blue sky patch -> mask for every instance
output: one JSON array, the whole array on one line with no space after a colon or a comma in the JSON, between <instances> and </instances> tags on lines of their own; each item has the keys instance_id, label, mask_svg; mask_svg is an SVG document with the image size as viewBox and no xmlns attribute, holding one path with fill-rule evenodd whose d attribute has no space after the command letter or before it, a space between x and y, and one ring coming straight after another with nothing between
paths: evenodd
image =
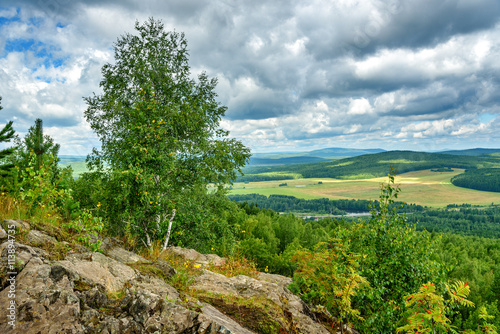
<instances>
[{"instance_id":1,"label":"blue sky patch","mask_svg":"<svg viewBox=\"0 0 500 334\"><path fill-rule=\"evenodd\" d=\"M32 52L33 56L39 59L39 64L44 66L48 68L52 66L56 68L63 66L67 57L60 57L58 54L61 50L58 48L36 41L33 39L16 39L14 40L7 40L5 46L4 52L2 52L1 56L5 57L7 53L14 52L24 52L22 53Z\"/></svg>"},{"instance_id":2,"label":"blue sky patch","mask_svg":"<svg viewBox=\"0 0 500 334\"><path fill-rule=\"evenodd\" d=\"M487 113L486 113L479 116L479 119L481 123L486 123L496 118L498 116L493 114Z\"/></svg>"},{"instance_id":3,"label":"blue sky patch","mask_svg":"<svg viewBox=\"0 0 500 334\"><path fill-rule=\"evenodd\" d=\"M33 39L16 39L14 40L7 40L5 46L5 50L7 53L14 52L25 52L31 49L35 44L35 40Z\"/></svg>"},{"instance_id":4,"label":"blue sky patch","mask_svg":"<svg viewBox=\"0 0 500 334\"><path fill-rule=\"evenodd\" d=\"M18 7L16 10L16 16L10 17L0 17L0 26L8 24L12 22L19 22L20 20L20 15L19 17L20 10ZM0 6L0 10L5 10L9 8L1 7Z\"/></svg>"}]
</instances>

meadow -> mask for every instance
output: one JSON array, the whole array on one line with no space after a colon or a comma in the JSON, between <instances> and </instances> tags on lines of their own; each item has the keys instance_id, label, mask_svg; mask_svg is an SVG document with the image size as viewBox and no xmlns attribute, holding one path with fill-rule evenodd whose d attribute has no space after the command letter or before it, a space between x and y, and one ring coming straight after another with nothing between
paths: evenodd
<instances>
[{"instance_id":1,"label":"meadow","mask_svg":"<svg viewBox=\"0 0 500 334\"><path fill-rule=\"evenodd\" d=\"M364 199L369 200L378 198L380 191L380 184L387 181L387 177L379 177L354 180L341 180L329 178L304 178L257 182L235 182L229 194L248 194L255 193L268 196L272 194L286 195L306 199L326 198L335 199ZM465 203L484 206L494 204L500 204L500 193L481 191L458 187L453 185L449 180L454 176L464 172L464 169L453 169L453 172L433 172L429 169L404 173L396 177L396 183L400 185L401 191L398 200L430 207L444 207L449 204L461 204ZM278 186L284 183L288 186Z\"/></svg>"}]
</instances>

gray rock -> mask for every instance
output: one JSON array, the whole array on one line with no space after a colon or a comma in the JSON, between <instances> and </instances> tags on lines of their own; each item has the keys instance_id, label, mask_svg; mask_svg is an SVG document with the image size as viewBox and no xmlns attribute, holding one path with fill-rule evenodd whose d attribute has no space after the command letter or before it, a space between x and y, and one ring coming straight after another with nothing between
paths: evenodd
<instances>
[{"instance_id":1,"label":"gray rock","mask_svg":"<svg viewBox=\"0 0 500 334\"><path fill-rule=\"evenodd\" d=\"M21 230L29 230L30 228L30 224L27 222L23 220L18 219L16 220L11 219L7 219L3 221L3 228L7 231L13 228L18 232Z\"/></svg>"},{"instance_id":2,"label":"gray rock","mask_svg":"<svg viewBox=\"0 0 500 334\"><path fill-rule=\"evenodd\" d=\"M43 250L20 244L15 244L17 250L24 260L24 268L16 277L16 304L17 310L16 327L12 328L4 321L0 321L0 333L115 333L132 334L147 333L252 334L253 332L245 328L212 306L198 302L190 296L189 309L180 300L182 295L164 280L154 276L143 275L121 262L100 253L69 254L64 261L48 262L43 260L45 255ZM229 278L204 269L202 275L196 279L193 289L199 291L206 291L210 294L232 295L244 298L264 298L277 307L294 325L294 330L303 333L328 333L325 329L308 317L304 309L304 304L281 284L266 281L286 282L285 278L264 275L261 280L240 276ZM0 291L0 305L9 305L9 288ZM171 267L163 261L150 263L170 272ZM1 307L0 318L6 319L7 308ZM5 251L7 243L0 245L1 254ZM278 317L277 322L285 321Z\"/></svg>"},{"instance_id":3,"label":"gray rock","mask_svg":"<svg viewBox=\"0 0 500 334\"><path fill-rule=\"evenodd\" d=\"M180 296L179 292L163 280L156 277L148 276L144 276L142 275L127 283L130 285L129 291L146 293L153 295L156 297L161 297L167 300L179 300Z\"/></svg>"},{"instance_id":4,"label":"gray rock","mask_svg":"<svg viewBox=\"0 0 500 334\"><path fill-rule=\"evenodd\" d=\"M199 264L206 266L212 264L216 266L220 266L224 262L225 258L222 258L215 254L202 254L193 249L187 249L174 246L170 246L172 247L168 247L166 251L176 255L186 260L188 260L194 263Z\"/></svg>"},{"instance_id":5,"label":"gray rock","mask_svg":"<svg viewBox=\"0 0 500 334\"><path fill-rule=\"evenodd\" d=\"M236 296L245 299L255 298L256 299L266 299L273 304L279 309L285 310L290 313L293 321L298 331L305 334L309 333L314 334L330 333L324 327L318 324L306 314L305 305L299 297L294 295L287 289L277 284L259 280L242 275L229 278L223 275L204 270L202 275L196 278L194 283L190 288L200 292L207 291L211 294L217 294L225 296Z\"/></svg>"},{"instance_id":6,"label":"gray rock","mask_svg":"<svg viewBox=\"0 0 500 334\"><path fill-rule=\"evenodd\" d=\"M30 244L37 245L50 244L50 243L54 244L58 241L53 237L46 234L37 230L32 230L28 232L27 238L30 243Z\"/></svg>"},{"instance_id":7,"label":"gray rock","mask_svg":"<svg viewBox=\"0 0 500 334\"><path fill-rule=\"evenodd\" d=\"M128 263L145 262L149 262L145 258L134 253L119 247L110 250L106 252L106 255L124 264Z\"/></svg>"},{"instance_id":8,"label":"gray rock","mask_svg":"<svg viewBox=\"0 0 500 334\"><path fill-rule=\"evenodd\" d=\"M83 293L82 294L82 298L84 301L86 305L94 309L98 309L104 307L106 307L108 303L108 298L106 294L105 294L100 290L96 287L93 287L93 288Z\"/></svg>"},{"instance_id":9,"label":"gray rock","mask_svg":"<svg viewBox=\"0 0 500 334\"><path fill-rule=\"evenodd\" d=\"M46 256L46 252L44 250L34 247L29 246L15 242L6 241L0 245L0 273L15 272L19 273L23 270L27 263L35 259L40 263L42 263L41 258L44 258ZM0 275L1 277L0 286L6 286L8 277L4 275ZM14 258L9 258L9 254L10 256L14 255ZM12 254L12 249L14 251Z\"/></svg>"},{"instance_id":10,"label":"gray rock","mask_svg":"<svg viewBox=\"0 0 500 334\"><path fill-rule=\"evenodd\" d=\"M204 329L210 328L214 323L217 324L218 328L212 328L212 331L216 333L235 334L253 334L254 332L242 327L242 326L212 306L206 303L202 303L202 314L199 318L200 322L202 323L200 327Z\"/></svg>"},{"instance_id":11,"label":"gray rock","mask_svg":"<svg viewBox=\"0 0 500 334\"><path fill-rule=\"evenodd\" d=\"M166 278L168 278L175 275L176 274L176 270L172 267L165 261L160 259L158 259L152 263L154 266L162 271Z\"/></svg>"},{"instance_id":12,"label":"gray rock","mask_svg":"<svg viewBox=\"0 0 500 334\"><path fill-rule=\"evenodd\" d=\"M288 286L293 282L292 278L280 275L264 273L260 272L259 274L258 272L258 279L261 280L271 283L275 283L279 286L283 288L288 288Z\"/></svg>"},{"instance_id":13,"label":"gray rock","mask_svg":"<svg viewBox=\"0 0 500 334\"><path fill-rule=\"evenodd\" d=\"M7 234L7 233L1 225L0 228L0 240L6 239L8 235Z\"/></svg>"},{"instance_id":14,"label":"gray rock","mask_svg":"<svg viewBox=\"0 0 500 334\"><path fill-rule=\"evenodd\" d=\"M17 310L16 325L14 329L5 321L0 321L0 333L83 333L83 327L77 322L80 312L80 302L77 296L73 293L72 282L66 278L61 279L56 285L50 277L51 269L50 265L44 264L39 261L29 261L25 268L16 278L16 304ZM4 289L0 294L0 305L9 305L10 299L8 295L8 289ZM0 318L6 319L6 308L2 307L0 310Z\"/></svg>"},{"instance_id":15,"label":"gray rock","mask_svg":"<svg viewBox=\"0 0 500 334\"><path fill-rule=\"evenodd\" d=\"M117 291L122 289L125 283L136 278L137 274L132 268L123 264L100 253L91 253L91 261L79 260L74 259L74 257L70 257L63 261L58 261L55 263L63 267L69 272L73 274L76 274L95 285L99 285L109 292Z\"/></svg>"}]
</instances>

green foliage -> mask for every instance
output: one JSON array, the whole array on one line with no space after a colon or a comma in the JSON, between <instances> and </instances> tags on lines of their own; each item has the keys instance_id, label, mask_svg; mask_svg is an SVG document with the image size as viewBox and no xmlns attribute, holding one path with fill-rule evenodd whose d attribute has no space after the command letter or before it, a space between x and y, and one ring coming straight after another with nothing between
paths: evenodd
<instances>
[{"instance_id":1,"label":"green foliage","mask_svg":"<svg viewBox=\"0 0 500 334\"><path fill-rule=\"evenodd\" d=\"M302 299L309 303L326 307L328 311L339 318L341 325L346 319L349 323L349 318L363 320L359 315L359 310L354 309L352 305L351 298L360 290L368 286L367 280L358 274L359 261L360 255L351 253L346 245L340 239L332 239L327 243L320 243L314 251L304 250L298 251L295 255L292 260L297 263L298 267L294 274L294 281L290 287L293 292L299 293Z\"/></svg>"},{"instance_id":2,"label":"green foliage","mask_svg":"<svg viewBox=\"0 0 500 334\"><path fill-rule=\"evenodd\" d=\"M0 150L0 178L4 178L8 173L14 166L12 163L5 163L6 158L10 155L14 153L15 149L13 148L8 148L6 149ZM0 143L5 142L10 142L15 137L15 132L12 126L13 121L9 121L0 131ZM0 104L0 110L3 110L2 106ZM0 103L2 99L0 95Z\"/></svg>"},{"instance_id":3,"label":"green foliage","mask_svg":"<svg viewBox=\"0 0 500 334\"><path fill-rule=\"evenodd\" d=\"M483 169L472 170L468 170L464 173L454 176L450 181L456 186L479 190L485 191L500 192L500 168L481 168Z\"/></svg>"},{"instance_id":4,"label":"green foliage","mask_svg":"<svg viewBox=\"0 0 500 334\"><path fill-rule=\"evenodd\" d=\"M53 170L53 176L57 176L57 168L58 156L60 145L55 143L51 137L43 134L43 121L40 119L36 119L34 126L30 127L23 140L17 139L16 142L17 149L14 155L14 164L21 169L27 168L30 163L33 164L32 157L33 153L35 156L35 162L34 166L37 171L45 164L51 160L51 166Z\"/></svg>"},{"instance_id":5,"label":"green foliage","mask_svg":"<svg viewBox=\"0 0 500 334\"><path fill-rule=\"evenodd\" d=\"M350 228L338 228L337 237L343 240L350 240L350 251L356 253L365 255L360 259L360 275L366 278L371 286L354 297L356 304L365 320L356 324L362 331L372 333L387 333L396 331L397 323L393 320L402 318L404 303L404 297L426 282L433 280L440 282L443 278L439 264L432 258L437 246L428 233L416 231L415 226L408 225L404 215L399 215L393 204L399 193L399 187L394 185L394 173L392 170L389 174L389 183L381 185L381 192L379 204L373 207L371 213L371 218L366 222L361 221Z\"/></svg>"},{"instance_id":6,"label":"green foliage","mask_svg":"<svg viewBox=\"0 0 500 334\"><path fill-rule=\"evenodd\" d=\"M126 223L130 223L135 234L150 247L152 239L165 238L168 218L173 209L177 210L176 222L196 213L183 211L183 207L190 207L197 200L191 197L206 192L207 184L213 184L218 191L222 191L223 184L231 182L249 158L249 150L236 140L227 138L228 132L219 127L219 123L227 108L216 101L216 79L209 79L205 73L198 76L198 81L193 80L189 71L187 44L183 34L165 31L161 22L151 19L140 25L137 21L135 27L138 35L127 34L120 37L115 45L115 64L106 64L102 69L103 79L100 84L104 94L85 98L88 107L84 115L101 141L101 150L94 149L93 155L88 158L89 166L97 170L105 185L107 201L103 202L114 229L121 233ZM200 216L205 214L202 210L196 210Z\"/></svg>"},{"instance_id":7,"label":"green foliage","mask_svg":"<svg viewBox=\"0 0 500 334\"><path fill-rule=\"evenodd\" d=\"M46 163L37 168L37 158L32 152L27 167L21 170L17 166L15 169L20 178L19 189L15 189L18 197L29 205L30 209L32 215L37 207L41 208L46 207L53 209L67 205L71 200L71 195L69 190L66 185L68 175L63 173L54 178L52 172L52 166L55 162L55 158L52 157L46 161Z\"/></svg>"},{"instance_id":8,"label":"green foliage","mask_svg":"<svg viewBox=\"0 0 500 334\"><path fill-rule=\"evenodd\" d=\"M101 242L97 237L98 237L103 229L104 225L103 221L101 217L94 216L89 210L82 210L80 217L76 220L72 220L63 226L71 231L79 233L78 241L82 243L85 246L89 248L91 252L98 252Z\"/></svg>"},{"instance_id":9,"label":"green foliage","mask_svg":"<svg viewBox=\"0 0 500 334\"><path fill-rule=\"evenodd\" d=\"M424 229L431 232L447 232L456 234L485 237L488 238L500 238L500 206L496 205L495 206L479 208L468 205L450 206L446 209L426 210L422 212L418 212L408 215L408 223L418 223L417 227L420 231Z\"/></svg>"},{"instance_id":10,"label":"green foliage","mask_svg":"<svg viewBox=\"0 0 500 334\"><path fill-rule=\"evenodd\" d=\"M468 298L477 305L477 310L469 309L462 309L457 313L450 317L453 325L459 328L464 329L476 330L479 319L479 309L483 306L487 308L488 313L496 317L491 322L496 326L500 325L499 299L500 293L500 239L483 238L467 236L463 236L446 233L440 239L437 245L438 249L437 254L440 262L445 266L447 280L452 281L458 280L463 281L467 281L470 283L471 291Z\"/></svg>"},{"instance_id":11,"label":"green foliage","mask_svg":"<svg viewBox=\"0 0 500 334\"><path fill-rule=\"evenodd\" d=\"M487 311L485 306L482 306L479 310L479 318L481 322L479 326L481 333L496 334L497 334L497 329L495 325L489 323L489 321L495 318L494 316L489 315Z\"/></svg>"},{"instance_id":12,"label":"green foliage","mask_svg":"<svg viewBox=\"0 0 500 334\"><path fill-rule=\"evenodd\" d=\"M420 287L418 292L407 296L405 305L409 314L406 318L407 324L398 328L396 332L425 333L434 333L444 331L448 332L451 328L450 321L446 315L454 305L458 305L471 307L475 304L467 299L470 289L467 283L458 281L450 285L446 285L446 290L449 296L449 300L445 300L441 295L437 295L435 285L431 283L427 283Z\"/></svg>"},{"instance_id":13,"label":"green foliage","mask_svg":"<svg viewBox=\"0 0 500 334\"><path fill-rule=\"evenodd\" d=\"M278 212L287 212L308 213L325 214L344 215L348 212L366 212L370 210L370 204L378 205L378 201L373 202L366 200L342 199L335 200L326 198L308 200L285 195L277 195L275 194L267 196L258 194L235 194L233 195L228 195L229 198L240 203L245 203L257 205L262 208L266 208ZM401 202L396 202L392 205L400 207L400 211L407 212L419 212L425 210L421 205L409 204Z\"/></svg>"}]
</instances>

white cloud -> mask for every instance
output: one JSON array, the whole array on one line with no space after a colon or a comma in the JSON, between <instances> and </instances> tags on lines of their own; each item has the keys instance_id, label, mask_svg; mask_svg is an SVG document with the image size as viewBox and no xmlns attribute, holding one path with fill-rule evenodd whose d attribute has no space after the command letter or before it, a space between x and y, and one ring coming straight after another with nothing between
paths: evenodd
<instances>
[{"instance_id":1,"label":"white cloud","mask_svg":"<svg viewBox=\"0 0 500 334\"><path fill-rule=\"evenodd\" d=\"M112 45L121 34L132 32L135 20L144 21L151 15L163 20L167 29L186 32L193 76L204 70L219 79L217 90L221 102L229 108L223 126L231 130L231 135L259 148L309 146L338 144L377 147L401 145L401 148L463 145L494 145L500 141L491 124L478 121L481 114L499 115L500 98L500 11L494 0L486 0L456 5L446 2L427 10L431 1L401 3L397 1L328 1L322 0L230 3L220 0L201 2L195 0L176 2L145 0L139 5L132 1L72 1L53 9L27 0L7 0L0 16L7 19L0 26L0 46L5 51L0 56L0 90L4 109L0 114L0 123L16 118L16 128L21 132L31 125L35 117L42 117L61 142L63 153L66 147L91 147L79 138L94 136L81 116L85 106L82 97L100 91L101 65L113 61ZM15 40L32 40L37 44L25 50L10 50ZM55 58L61 65L55 66Z\"/></svg>"},{"instance_id":2,"label":"white cloud","mask_svg":"<svg viewBox=\"0 0 500 334\"><path fill-rule=\"evenodd\" d=\"M350 99L348 114L353 115L361 115L370 114L374 111L370 103L367 99L363 98L359 99Z\"/></svg>"}]
</instances>

